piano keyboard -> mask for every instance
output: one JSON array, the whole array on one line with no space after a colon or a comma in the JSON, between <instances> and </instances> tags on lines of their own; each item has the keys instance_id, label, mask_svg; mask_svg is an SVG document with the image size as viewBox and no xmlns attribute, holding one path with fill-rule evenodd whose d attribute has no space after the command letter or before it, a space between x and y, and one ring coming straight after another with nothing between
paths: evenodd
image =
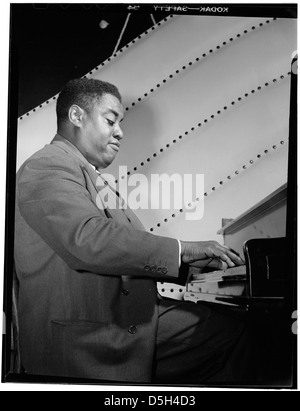
<instances>
[{"instance_id":1,"label":"piano keyboard","mask_svg":"<svg viewBox=\"0 0 300 411\"><path fill-rule=\"evenodd\" d=\"M242 279L246 278L247 271L246 270L246 265L240 265L242 266L237 266L229 268L223 270L219 270L211 272L198 274L194 272L192 277L192 281L225 281L238 279Z\"/></svg>"},{"instance_id":2,"label":"piano keyboard","mask_svg":"<svg viewBox=\"0 0 300 411\"><path fill-rule=\"evenodd\" d=\"M192 301L196 302L201 301L208 301L212 302L216 296L241 296L245 293L247 284L246 278L246 266L237 266L223 270L219 270L208 273L201 273L194 271L190 282L185 287L176 284L161 282L157 284L158 292L162 297L167 298L184 301Z\"/></svg>"}]
</instances>

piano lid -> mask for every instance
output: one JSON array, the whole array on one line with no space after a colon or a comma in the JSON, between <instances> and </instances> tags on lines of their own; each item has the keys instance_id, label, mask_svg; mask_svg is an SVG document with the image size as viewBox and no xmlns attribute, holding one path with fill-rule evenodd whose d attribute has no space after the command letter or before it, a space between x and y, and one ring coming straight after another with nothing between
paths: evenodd
<instances>
[{"instance_id":1,"label":"piano lid","mask_svg":"<svg viewBox=\"0 0 300 411\"><path fill-rule=\"evenodd\" d=\"M238 217L234 219L229 221L224 227L217 232L217 234L226 235L231 234L241 229L245 226L258 219L267 213L269 213L277 207L278 208L282 206L286 202L287 196L287 182L264 199L249 209Z\"/></svg>"}]
</instances>

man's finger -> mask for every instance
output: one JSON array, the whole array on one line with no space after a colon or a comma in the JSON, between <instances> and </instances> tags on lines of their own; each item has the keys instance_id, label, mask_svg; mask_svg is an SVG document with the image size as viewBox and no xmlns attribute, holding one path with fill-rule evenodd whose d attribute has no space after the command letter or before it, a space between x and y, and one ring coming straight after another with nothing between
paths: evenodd
<instances>
[{"instance_id":1,"label":"man's finger","mask_svg":"<svg viewBox=\"0 0 300 411\"><path fill-rule=\"evenodd\" d=\"M235 265L243 265L244 263L244 262L237 253L229 248L230 247L218 245L217 249L218 248L219 248L221 253L220 258L227 263L227 258L229 258L232 264L233 263ZM232 266L232 265L233 264L229 265Z\"/></svg>"}]
</instances>

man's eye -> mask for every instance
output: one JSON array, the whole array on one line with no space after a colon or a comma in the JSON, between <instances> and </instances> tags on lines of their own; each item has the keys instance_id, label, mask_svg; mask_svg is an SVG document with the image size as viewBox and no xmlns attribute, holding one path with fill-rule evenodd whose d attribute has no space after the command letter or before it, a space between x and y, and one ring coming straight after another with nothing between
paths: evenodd
<instances>
[{"instance_id":1,"label":"man's eye","mask_svg":"<svg viewBox=\"0 0 300 411\"><path fill-rule=\"evenodd\" d=\"M112 126L116 123L114 121L107 119L108 124L111 126Z\"/></svg>"}]
</instances>

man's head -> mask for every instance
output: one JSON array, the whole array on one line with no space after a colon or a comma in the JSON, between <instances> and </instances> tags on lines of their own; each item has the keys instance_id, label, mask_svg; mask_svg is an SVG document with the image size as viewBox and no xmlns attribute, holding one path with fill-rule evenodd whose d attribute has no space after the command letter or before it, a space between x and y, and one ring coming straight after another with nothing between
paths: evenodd
<instances>
[{"instance_id":1,"label":"man's head","mask_svg":"<svg viewBox=\"0 0 300 411\"><path fill-rule=\"evenodd\" d=\"M120 123L123 119L124 111L121 101L121 96L117 88L112 84L98 80L92 79L77 79L69 81L61 92L58 98L56 110L57 114L58 132L73 143L81 152L85 156L87 160L97 168L105 168L113 161L119 149L120 141L124 136L120 127Z\"/></svg>"}]
</instances>

